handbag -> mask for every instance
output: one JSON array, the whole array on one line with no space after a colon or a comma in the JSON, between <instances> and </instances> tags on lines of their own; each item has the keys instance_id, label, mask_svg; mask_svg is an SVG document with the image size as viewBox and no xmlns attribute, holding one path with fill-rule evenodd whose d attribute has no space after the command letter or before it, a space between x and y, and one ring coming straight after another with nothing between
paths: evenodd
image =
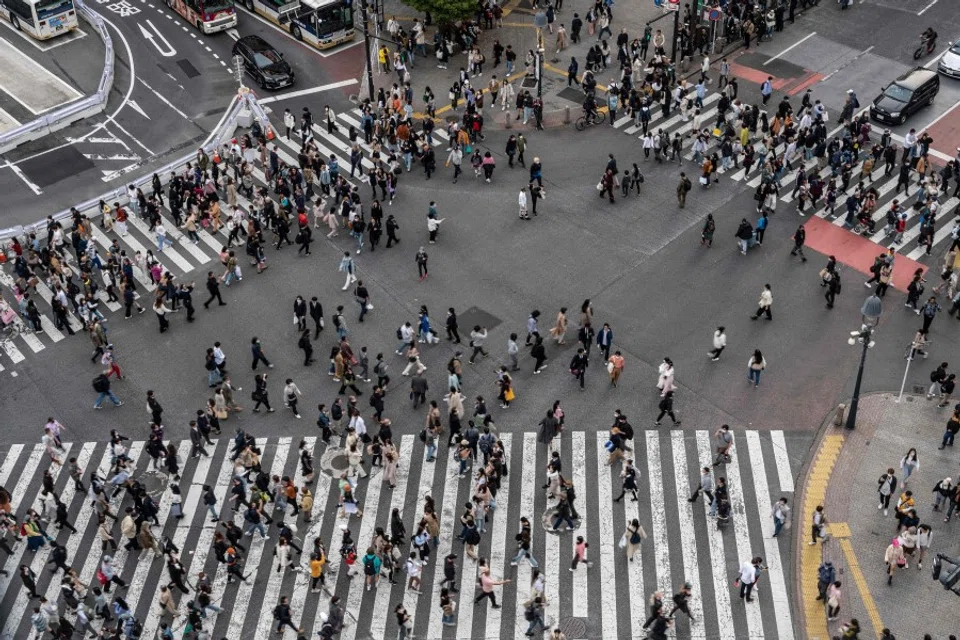
<instances>
[{"instance_id":1,"label":"handbag","mask_svg":"<svg viewBox=\"0 0 960 640\"><path fill-rule=\"evenodd\" d=\"M705 186L709 184L709 180L706 176L701 176L699 179L700 184Z\"/></svg>"},{"instance_id":2,"label":"handbag","mask_svg":"<svg viewBox=\"0 0 960 640\"><path fill-rule=\"evenodd\" d=\"M514 400L515 398L515 394L512 388L512 387L507 389L504 395L505 400L509 402Z\"/></svg>"}]
</instances>

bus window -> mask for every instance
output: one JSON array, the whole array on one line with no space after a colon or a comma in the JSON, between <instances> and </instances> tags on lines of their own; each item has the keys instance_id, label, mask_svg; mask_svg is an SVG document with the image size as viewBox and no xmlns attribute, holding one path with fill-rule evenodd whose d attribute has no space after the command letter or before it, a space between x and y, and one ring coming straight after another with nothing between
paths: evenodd
<instances>
[{"instance_id":1,"label":"bus window","mask_svg":"<svg viewBox=\"0 0 960 640\"><path fill-rule=\"evenodd\" d=\"M36 6L37 15L40 20L45 20L53 16L73 8L73 4L72 0L49 0L45 2L38 2Z\"/></svg>"}]
</instances>

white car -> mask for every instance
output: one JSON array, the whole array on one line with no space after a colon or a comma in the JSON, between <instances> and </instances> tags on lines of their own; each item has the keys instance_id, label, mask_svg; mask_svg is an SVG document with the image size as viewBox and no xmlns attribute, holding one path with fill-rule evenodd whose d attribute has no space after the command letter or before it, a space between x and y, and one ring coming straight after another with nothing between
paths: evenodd
<instances>
[{"instance_id":1,"label":"white car","mask_svg":"<svg viewBox=\"0 0 960 640\"><path fill-rule=\"evenodd\" d=\"M950 77L960 79L960 39L953 43L948 51L940 59L938 67L939 72Z\"/></svg>"}]
</instances>

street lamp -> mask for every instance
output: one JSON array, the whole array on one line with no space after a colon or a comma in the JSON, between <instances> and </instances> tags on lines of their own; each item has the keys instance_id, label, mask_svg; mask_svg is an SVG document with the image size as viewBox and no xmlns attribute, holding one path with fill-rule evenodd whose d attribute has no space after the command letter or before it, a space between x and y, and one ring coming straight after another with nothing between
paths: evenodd
<instances>
[{"instance_id":1,"label":"street lamp","mask_svg":"<svg viewBox=\"0 0 960 640\"><path fill-rule=\"evenodd\" d=\"M852 331L848 340L848 345L855 346L858 342L863 345L856 382L845 427L849 430L855 429L862 380L867 350L874 345L873 334L879 322L882 311L882 301L877 295L871 295L865 301L861 309L862 321L861 328L856 331Z\"/></svg>"}]
</instances>

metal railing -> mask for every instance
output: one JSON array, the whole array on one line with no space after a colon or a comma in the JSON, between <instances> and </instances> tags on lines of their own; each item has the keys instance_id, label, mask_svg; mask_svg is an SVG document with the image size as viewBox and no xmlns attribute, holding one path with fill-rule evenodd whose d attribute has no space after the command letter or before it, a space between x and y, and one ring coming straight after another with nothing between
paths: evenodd
<instances>
[{"instance_id":1,"label":"metal railing","mask_svg":"<svg viewBox=\"0 0 960 640\"><path fill-rule=\"evenodd\" d=\"M232 138L239 125L238 121L241 113L248 108L253 117L260 122L265 131L269 124L268 116L251 91L242 89L233 100L216 128L209 135L200 148L209 155L220 149L224 143ZM100 199L111 203L115 202L128 203L127 188L123 186L106 192L98 196L76 204L72 207L52 214L52 218L57 221L69 219L74 208L92 219L102 214L98 207ZM195 162L198 152L194 151L146 174L130 180L125 184L142 188L150 186L154 172L160 176L165 185L170 173L180 170L189 162ZM15 237L24 237L33 232L45 232L47 221L43 219L28 225L20 225L0 230L0 251L6 251L9 240Z\"/></svg>"},{"instance_id":2,"label":"metal railing","mask_svg":"<svg viewBox=\"0 0 960 640\"><path fill-rule=\"evenodd\" d=\"M0 135L0 153L5 153L27 142L38 139L81 120L102 112L106 109L109 95L113 84L115 63L113 42L107 30L107 26L100 16L85 6L82 0L74 0L78 13L96 29L105 46L105 58L103 71L96 93L79 99L8 131Z\"/></svg>"}]
</instances>

